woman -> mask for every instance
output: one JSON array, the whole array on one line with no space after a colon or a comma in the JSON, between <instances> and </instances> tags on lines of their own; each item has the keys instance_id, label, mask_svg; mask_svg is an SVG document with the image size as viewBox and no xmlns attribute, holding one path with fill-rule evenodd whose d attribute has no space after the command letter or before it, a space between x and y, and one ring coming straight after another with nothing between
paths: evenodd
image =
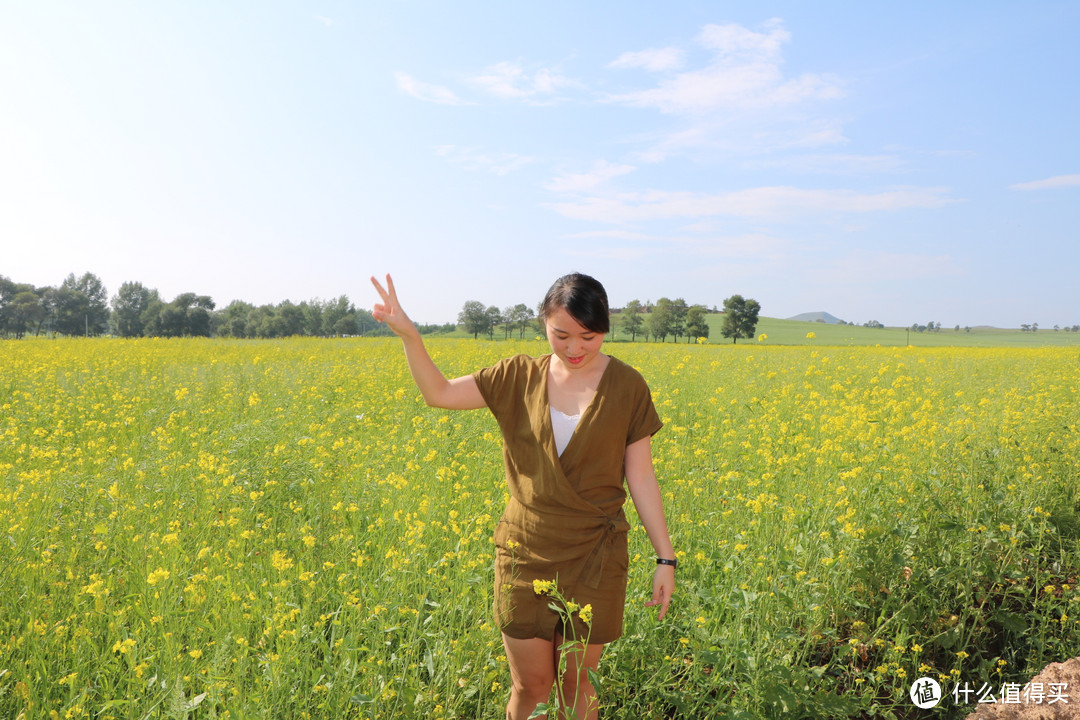
<instances>
[{"instance_id":1,"label":"woman","mask_svg":"<svg viewBox=\"0 0 1080 720\"><path fill-rule=\"evenodd\" d=\"M577 647L568 654L560 688L561 705L578 718L597 718L599 703L587 673L597 667L604 645L621 636L628 566L624 478L638 514L658 557L649 606L660 606L659 619L666 614L675 583L675 560L652 462L650 437L662 427L645 381L635 369L600 351L610 324L607 297L601 284L587 275L573 274L559 278L547 293L541 311L552 353L538 358L518 355L466 376L448 380L433 363L416 328L402 309L389 274L385 286L371 278L383 302L374 306L373 316L401 338L411 373L428 406L450 409L489 408L499 423L504 441L504 458L511 499L496 529L495 619L502 631L513 687L506 714L510 720L526 720L539 704L547 702L558 673L560 648L568 637ZM551 611L551 599L538 593L551 580L561 597L592 613Z\"/></svg>"}]
</instances>

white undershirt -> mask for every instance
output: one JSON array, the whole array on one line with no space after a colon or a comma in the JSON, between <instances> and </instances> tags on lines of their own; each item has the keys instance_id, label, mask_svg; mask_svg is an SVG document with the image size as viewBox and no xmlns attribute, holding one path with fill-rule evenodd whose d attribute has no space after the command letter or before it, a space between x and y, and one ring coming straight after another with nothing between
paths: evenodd
<instances>
[{"instance_id":1,"label":"white undershirt","mask_svg":"<svg viewBox=\"0 0 1080 720\"><path fill-rule=\"evenodd\" d=\"M580 414L570 416L552 407L550 411L553 433L558 454L561 456L572 436L580 419Z\"/></svg>"}]
</instances>

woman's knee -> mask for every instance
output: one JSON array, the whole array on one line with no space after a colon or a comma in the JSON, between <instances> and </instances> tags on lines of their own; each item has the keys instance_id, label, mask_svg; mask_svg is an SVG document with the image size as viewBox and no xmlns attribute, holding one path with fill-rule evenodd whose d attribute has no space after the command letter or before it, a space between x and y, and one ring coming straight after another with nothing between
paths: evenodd
<instances>
[{"instance_id":1,"label":"woman's knee","mask_svg":"<svg viewBox=\"0 0 1080 720\"><path fill-rule=\"evenodd\" d=\"M561 682L561 689L566 696L576 696L580 693L590 694L595 694L595 689L589 679L588 670L584 668L580 668L576 672L569 670L562 675Z\"/></svg>"},{"instance_id":2,"label":"woman's knee","mask_svg":"<svg viewBox=\"0 0 1080 720\"><path fill-rule=\"evenodd\" d=\"M546 698L550 693L555 681L554 668L538 667L532 668L518 668L517 672L512 673L512 687L518 693L530 697Z\"/></svg>"},{"instance_id":3,"label":"woman's knee","mask_svg":"<svg viewBox=\"0 0 1080 720\"><path fill-rule=\"evenodd\" d=\"M512 687L516 693L531 698L538 697L542 699L546 698L554 683L555 675L554 646L552 642L537 638L521 640L503 636L511 673Z\"/></svg>"}]
</instances>

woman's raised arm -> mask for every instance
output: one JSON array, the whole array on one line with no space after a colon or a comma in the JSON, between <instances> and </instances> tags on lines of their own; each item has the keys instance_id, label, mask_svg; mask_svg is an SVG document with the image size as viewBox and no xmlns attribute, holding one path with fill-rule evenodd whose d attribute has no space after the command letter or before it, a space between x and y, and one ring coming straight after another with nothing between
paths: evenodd
<instances>
[{"instance_id":1,"label":"woman's raised arm","mask_svg":"<svg viewBox=\"0 0 1080 720\"><path fill-rule=\"evenodd\" d=\"M401 307L391 276L386 274L386 289L372 276L371 281L381 297L382 302L374 305L372 315L378 321L386 324L402 341L411 374L427 405L447 409L477 409L486 407L486 403L473 377L469 375L448 380L431 359L423 343L420 333Z\"/></svg>"}]
</instances>

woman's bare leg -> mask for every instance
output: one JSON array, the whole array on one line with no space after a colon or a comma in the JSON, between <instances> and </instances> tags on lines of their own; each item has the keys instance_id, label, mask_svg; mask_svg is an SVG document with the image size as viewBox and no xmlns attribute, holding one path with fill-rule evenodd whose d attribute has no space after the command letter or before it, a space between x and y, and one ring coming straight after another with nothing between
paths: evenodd
<instances>
[{"instance_id":1,"label":"woman's bare leg","mask_svg":"<svg viewBox=\"0 0 1080 720\"><path fill-rule=\"evenodd\" d=\"M541 638L522 640L508 637L504 633L503 640L511 673L511 694L506 713L507 720L527 720L539 704L548 702L555 679L556 661L555 643Z\"/></svg>"}]
</instances>

